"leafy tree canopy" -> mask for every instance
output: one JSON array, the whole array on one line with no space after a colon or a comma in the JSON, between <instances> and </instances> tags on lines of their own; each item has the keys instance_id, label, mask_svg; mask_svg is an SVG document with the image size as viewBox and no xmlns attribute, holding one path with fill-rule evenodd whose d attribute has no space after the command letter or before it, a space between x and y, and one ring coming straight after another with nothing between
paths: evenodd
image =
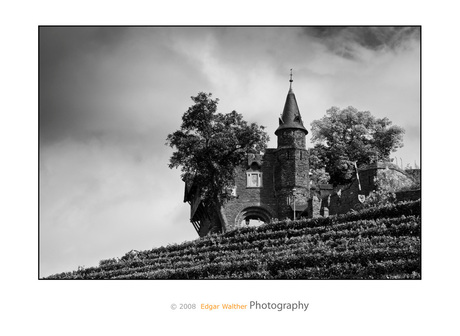
<instances>
[{"instance_id":1,"label":"leafy tree canopy","mask_svg":"<svg viewBox=\"0 0 460 336\"><path fill-rule=\"evenodd\" d=\"M354 173L354 162L359 166L379 161L390 161L390 153L403 146L403 139L404 129L395 125L387 118L376 118L367 111L359 111L352 106L344 109L333 107L326 112L326 116L311 123L312 131L312 141L314 146L310 151L310 165L312 169L324 169L330 176L330 183L335 185L349 183Z\"/></svg>"},{"instance_id":2,"label":"leafy tree canopy","mask_svg":"<svg viewBox=\"0 0 460 336\"><path fill-rule=\"evenodd\" d=\"M183 115L180 129L167 136L167 144L175 149L170 159L169 168L182 168L182 177L186 182L193 183L201 187L202 199L218 207L229 196L224 191L234 184L235 168L247 158L247 153L259 153L264 150L269 139L263 127L256 124L245 121L242 116L235 111L225 114L217 112L218 99L211 99L212 94L200 92L196 97L191 97L194 103Z\"/></svg>"}]
</instances>

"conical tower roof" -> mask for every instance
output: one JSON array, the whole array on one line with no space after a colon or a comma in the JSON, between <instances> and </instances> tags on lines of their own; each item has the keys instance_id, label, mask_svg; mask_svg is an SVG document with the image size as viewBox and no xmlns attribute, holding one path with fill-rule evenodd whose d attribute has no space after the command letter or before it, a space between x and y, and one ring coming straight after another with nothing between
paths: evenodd
<instances>
[{"instance_id":1,"label":"conical tower roof","mask_svg":"<svg viewBox=\"0 0 460 336\"><path fill-rule=\"evenodd\" d=\"M279 120L279 126L275 132L276 136L280 130L289 129L299 129L305 132L306 135L308 132L304 126L302 120L299 109L297 103L295 95L292 89L292 69L291 71L291 75L289 92L288 92L282 115Z\"/></svg>"}]
</instances>

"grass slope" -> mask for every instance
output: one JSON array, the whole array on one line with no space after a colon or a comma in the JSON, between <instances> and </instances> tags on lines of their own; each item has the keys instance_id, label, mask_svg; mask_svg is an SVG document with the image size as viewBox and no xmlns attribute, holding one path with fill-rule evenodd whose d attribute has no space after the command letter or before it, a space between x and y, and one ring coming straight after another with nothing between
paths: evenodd
<instances>
[{"instance_id":1,"label":"grass slope","mask_svg":"<svg viewBox=\"0 0 460 336\"><path fill-rule=\"evenodd\" d=\"M243 228L218 235L209 236L192 241L139 252L129 252L120 259L102 260L99 266L53 275L46 279L421 279L421 248L420 244L421 226L421 206L419 200L364 210L357 213L320 218L292 221L282 221L253 228Z\"/></svg>"}]
</instances>

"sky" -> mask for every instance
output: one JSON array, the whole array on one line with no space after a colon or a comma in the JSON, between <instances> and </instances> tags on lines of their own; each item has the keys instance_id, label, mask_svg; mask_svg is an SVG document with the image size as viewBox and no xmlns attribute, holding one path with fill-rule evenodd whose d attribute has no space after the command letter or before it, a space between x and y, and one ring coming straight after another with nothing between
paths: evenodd
<instances>
[{"instance_id":1,"label":"sky","mask_svg":"<svg viewBox=\"0 0 460 336\"><path fill-rule=\"evenodd\" d=\"M408 27L102 27L42 27L39 32L39 239L40 276L75 270L80 266L97 266L100 260L122 256L130 250L144 250L194 239L198 236L189 220L189 205L183 202L183 183L180 178L180 171L167 166L173 149L165 145L167 135L180 127L182 115L192 103L191 97L202 91L212 93L214 98L219 98L218 112L225 113L235 110L243 115L246 120L266 126L270 137L269 147L276 147L275 132L289 87L289 69L293 69L293 88L305 126L325 115L327 109L333 106L344 108L348 106L369 111L377 118L388 117L393 123L405 129L404 147L392 155L405 164L420 165L420 33L418 28ZM309 133L306 147L312 147Z\"/></svg>"}]
</instances>

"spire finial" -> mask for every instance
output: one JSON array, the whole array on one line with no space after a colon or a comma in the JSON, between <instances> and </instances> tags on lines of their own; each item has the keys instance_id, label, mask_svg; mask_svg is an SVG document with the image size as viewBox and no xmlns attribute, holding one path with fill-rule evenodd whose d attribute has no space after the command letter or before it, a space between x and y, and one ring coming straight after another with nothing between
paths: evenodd
<instances>
[{"instance_id":1,"label":"spire finial","mask_svg":"<svg viewBox=\"0 0 460 336\"><path fill-rule=\"evenodd\" d=\"M292 89L292 81L293 83L292 74L292 69L290 69L290 81L289 79L290 85L290 89Z\"/></svg>"}]
</instances>

